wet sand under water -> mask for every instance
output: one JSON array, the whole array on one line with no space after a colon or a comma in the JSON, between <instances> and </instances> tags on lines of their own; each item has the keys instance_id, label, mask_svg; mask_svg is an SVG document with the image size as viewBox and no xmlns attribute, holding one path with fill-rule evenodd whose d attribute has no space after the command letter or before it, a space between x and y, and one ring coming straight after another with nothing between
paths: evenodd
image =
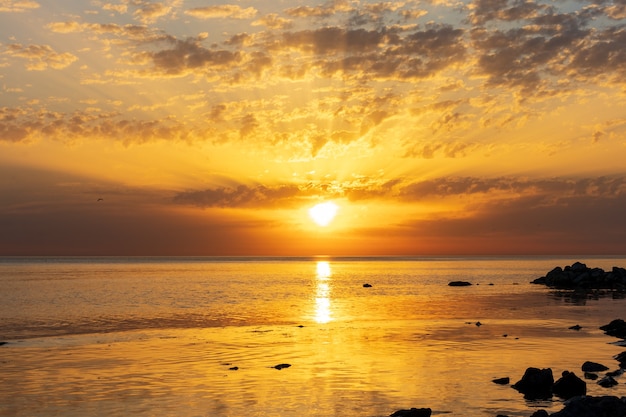
<instances>
[{"instance_id":1,"label":"wet sand under water","mask_svg":"<svg viewBox=\"0 0 626 417\"><path fill-rule=\"evenodd\" d=\"M546 408L550 414L561 409L562 403L556 396L552 401L527 401L513 388L492 383L493 378L510 377L512 384L520 379L527 367L551 367L556 380L565 369L582 377L581 364L588 360L603 363L613 371L618 365L612 357L626 349L615 344L616 340L597 328L622 314L625 300L600 299L579 306L557 303L543 308L539 318L516 317L515 312L529 308L544 295L532 294L520 308L509 305L510 315L486 316L479 311L463 320L457 317L436 319L332 321L328 323L315 323L262 326L234 326L186 329L159 329L60 336L14 340L0 348L2 380L0 387L0 416L182 416L387 416L397 409L415 407L431 407L434 415L479 416L529 416L538 408ZM618 386L607 389L587 380L588 395L626 395L626 379L621 377ZM575 323L584 327L579 331L567 329ZM273 366L284 363L292 366L278 370ZM513 302L500 297L498 303ZM477 327L475 317L483 324Z\"/></svg>"}]
</instances>

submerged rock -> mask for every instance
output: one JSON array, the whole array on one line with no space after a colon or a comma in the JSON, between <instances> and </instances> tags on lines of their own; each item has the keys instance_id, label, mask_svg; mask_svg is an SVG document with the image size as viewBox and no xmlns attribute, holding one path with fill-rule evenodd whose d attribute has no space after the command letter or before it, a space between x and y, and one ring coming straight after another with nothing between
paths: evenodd
<instances>
[{"instance_id":1,"label":"submerged rock","mask_svg":"<svg viewBox=\"0 0 626 417\"><path fill-rule=\"evenodd\" d=\"M460 287L465 286L469 286L473 285L469 282L465 281L452 281L448 283L448 286Z\"/></svg>"},{"instance_id":2,"label":"submerged rock","mask_svg":"<svg viewBox=\"0 0 626 417\"><path fill-rule=\"evenodd\" d=\"M274 365L276 366L272 367L278 370L281 370L287 368L288 368L292 365L286 363L281 363L283 364Z\"/></svg>"},{"instance_id":3,"label":"submerged rock","mask_svg":"<svg viewBox=\"0 0 626 417\"><path fill-rule=\"evenodd\" d=\"M614 386L618 384L618 382L611 376L605 376L596 383L605 388L609 388Z\"/></svg>"},{"instance_id":4,"label":"submerged rock","mask_svg":"<svg viewBox=\"0 0 626 417\"><path fill-rule=\"evenodd\" d=\"M566 401L562 410L552 414L551 417L591 417L595 416L606 417L624 417L626 414L626 398L619 398L615 396L602 396L598 397L588 396L578 396L570 399Z\"/></svg>"},{"instance_id":5,"label":"submerged rock","mask_svg":"<svg viewBox=\"0 0 626 417\"><path fill-rule=\"evenodd\" d=\"M505 385L510 383L510 378L508 377L505 377L501 378L493 379L492 382L501 385Z\"/></svg>"},{"instance_id":6,"label":"submerged rock","mask_svg":"<svg viewBox=\"0 0 626 417\"><path fill-rule=\"evenodd\" d=\"M391 417L430 417L433 411L429 408L412 408L410 409L405 409L396 411L389 416Z\"/></svg>"},{"instance_id":7,"label":"submerged rock","mask_svg":"<svg viewBox=\"0 0 626 417\"><path fill-rule=\"evenodd\" d=\"M524 398L533 400L534 399L546 399L552 397L552 387L554 383L554 380L551 368L538 369L540 368L529 367L526 370L521 380L511 386L524 395Z\"/></svg>"}]
</instances>

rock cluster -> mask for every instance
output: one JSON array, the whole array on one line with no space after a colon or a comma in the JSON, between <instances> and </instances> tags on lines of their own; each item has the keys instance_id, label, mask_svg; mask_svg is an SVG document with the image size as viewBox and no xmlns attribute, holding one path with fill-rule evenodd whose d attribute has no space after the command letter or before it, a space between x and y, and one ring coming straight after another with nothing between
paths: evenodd
<instances>
[{"instance_id":1,"label":"rock cluster","mask_svg":"<svg viewBox=\"0 0 626 417\"><path fill-rule=\"evenodd\" d=\"M586 383L572 372L564 371L560 379L558 379L555 383L551 367L542 369L532 367L527 368L521 380L511 386L522 393L526 399L532 400L543 399L549 399L554 395L566 399L586 394Z\"/></svg>"},{"instance_id":2,"label":"rock cluster","mask_svg":"<svg viewBox=\"0 0 626 417\"><path fill-rule=\"evenodd\" d=\"M552 288L559 289L610 289L620 291L626 291L626 269L619 267L613 267L611 271L605 271L600 268L588 268L585 263L577 262L562 269L559 265L542 277L536 279L531 283L545 285Z\"/></svg>"}]
</instances>

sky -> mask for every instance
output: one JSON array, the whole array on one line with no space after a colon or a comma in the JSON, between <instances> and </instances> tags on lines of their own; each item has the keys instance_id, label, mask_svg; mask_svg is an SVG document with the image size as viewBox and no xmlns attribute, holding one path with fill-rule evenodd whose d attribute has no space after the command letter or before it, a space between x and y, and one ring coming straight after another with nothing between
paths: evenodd
<instances>
[{"instance_id":1,"label":"sky","mask_svg":"<svg viewBox=\"0 0 626 417\"><path fill-rule=\"evenodd\" d=\"M66 0L60 3L37 0L0 0L0 255L150 255L281 256L626 254L626 0L482 0L326 1ZM337 214L327 226L319 226L308 215L314 205L334 202Z\"/></svg>"}]
</instances>

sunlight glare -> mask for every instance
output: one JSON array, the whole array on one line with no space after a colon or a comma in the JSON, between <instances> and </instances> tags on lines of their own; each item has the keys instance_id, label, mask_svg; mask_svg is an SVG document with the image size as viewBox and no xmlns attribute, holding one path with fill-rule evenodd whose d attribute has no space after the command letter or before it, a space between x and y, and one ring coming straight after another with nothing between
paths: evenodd
<instances>
[{"instance_id":1,"label":"sunlight glare","mask_svg":"<svg viewBox=\"0 0 626 417\"><path fill-rule=\"evenodd\" d=\"M332 320L331 309L331 300L330 296L331 288L327 281L330 279L331 273L330 263L325 261L317 262L317 279L318 279L316 296L315 301L316 306L315 309L315 322L322 324L327 323Z\"/></svg>"},{"instance_id":2,"label":"sunlight glare","mask_svg":"<svg viewBox=\"0 0 626 417\"><path fill-rule=\"evenodd\" d=\"M338 210L338 206L332 202L326 202L315 205L309 210L309 214L315 223L323 227L328 225L334 218Z\"/></svg>"}]
</instances>

